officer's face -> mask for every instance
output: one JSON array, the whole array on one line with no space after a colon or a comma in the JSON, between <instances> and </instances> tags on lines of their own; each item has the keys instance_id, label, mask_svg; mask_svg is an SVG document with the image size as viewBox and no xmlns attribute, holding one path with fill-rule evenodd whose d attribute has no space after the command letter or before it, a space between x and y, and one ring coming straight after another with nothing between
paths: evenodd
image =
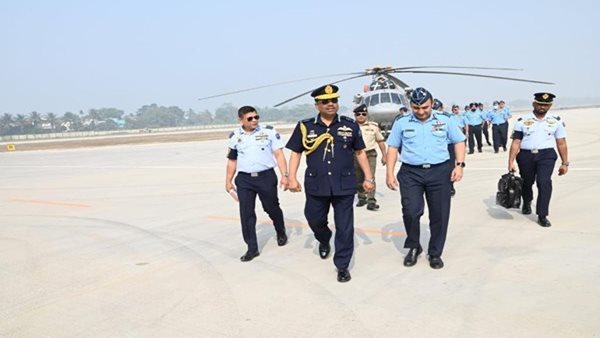
<instances>
[{"instance_id":1,"label":"officer's face","mask_svg":"<svg viewBox=\"0 0 600 338\"><path fill-rule=\"evenodd\" d=\"M338 112L339 107L337 98L333 99L323 100L316 101L315 106L320 113L326 115L333 115Z\"/></svg>"},{"instance_id":2,"label":"officer's face","mask_svg":"<svg viewBox=\"0 0 600 338\"><path fill-rule=\"evenodd\" d=\"M249 112L244 114L241 118L239 118L240 122L245 130L252 130L256 129L258 125L259 117L257 113L255 112Z\"/></svg>"},{"instance_id":3,"label":"officer's face","mask_svg":"<svg viewBox=\"0 0 600 338\"><path fill-rule=\"evenodd\" d=\"M411 102L411 109L412 109L415 116L420 120L426 120L431 115L432 109L432 99L428 99L426 102L420 105L414 104L416 103Z\"/></svg>"},{"instance_id":4,"label":"officer's face","mask_svg":"<svg viewBox=\"0 0 600 338\"><path fill-rule=\"evenodd\" d=\"M358 123L364 123L367 119L367 112L357 112L359 113L355 113L355 118Z\"/></svg>"},{"instance_id":5,"label":"officer's face","mask_svg":"<svg viewBox=\"0 0 600 338\"><path fill-rule=\"evenodd\" d=\"M535 102L533 103L534 113L541 115L545 115L552 105L550 104L540 104Z\"/></svg>"}]
</instances>

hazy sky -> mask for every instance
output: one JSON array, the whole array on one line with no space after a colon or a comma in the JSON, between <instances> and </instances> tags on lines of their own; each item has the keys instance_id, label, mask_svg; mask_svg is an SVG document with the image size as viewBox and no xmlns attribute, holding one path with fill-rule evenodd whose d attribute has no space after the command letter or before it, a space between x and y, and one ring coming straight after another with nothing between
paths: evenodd
<instances>
[{"instance_id":1,"label":"hazy sky","mask_svg":"<svg viewBox=\"0 0 600 338\"><path fill-rule=\"evenodd\" d=\"M235 105L271 105L326 82L317 80L198 102L198 97L276 82L312 76L360 71L377 64L394 66L441 65L489 66L525 68L522 72L488 72L494 74L557 82L555 86L438 75L402 75L402 79L414 87L422 86L447 103L504 99L529 98L534 91L551 90L561 97L600 97L600 32L600 6L594 0L548 1L497 1L497 5L482 1L235 1L33 1L1 0L0 5L0 113L11 113L85 111L91 108L114 107L132 113L145 104L176 105L184 109L213 110L227 101ZM369 79L349 81L341 85L342 103L351 106L350 99ZM311 102L309 96L288 104Z\"/></svg>"}]
</instances>

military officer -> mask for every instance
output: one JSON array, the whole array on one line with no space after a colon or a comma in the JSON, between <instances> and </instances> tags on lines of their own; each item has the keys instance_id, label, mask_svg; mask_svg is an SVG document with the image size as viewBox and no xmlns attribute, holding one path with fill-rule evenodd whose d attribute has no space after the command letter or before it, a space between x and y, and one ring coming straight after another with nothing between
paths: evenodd
<instances>
[{"instance_id":1,"label":"military officer","mask_svg":"<svg viewBox=\"0 0 600 338\"><path fill-rule=\"evenodd\" d=\"M410 250L404 259L404 266L414 266L423 250L420 244L420 219L424 211L423 193L427 198L431 236L428 247L429 263L432 268L439 269L445 266L441 257L444 248L450 211L451 189L450 182L459 181L463 175L465 152L464 136L453 118L444 115L432 110L433 99L431 93L423 88L416 88L410 95L412 114L396 120L388 140L386 183L391 190L400 189L403 219L407 235L404 246ZM448 140L454 144L456 162L449 161ZM402 145L402 151L400 155L401 167L396 178L394 174L395 164L398 158L398 149Z\"/></svg>"},{"instance_id":2,"label":"military officer","mask_svg":"<svg viewBox=\"0 0 600 338\"><path fill-rule=\"evenodd\" d=\"M488 146L492 145L489 140L489 130L490 124L485 118L487 114L487 112L485 112L483 102L482 104L481 102L477 104L479 112L484 116L484 119L482 126L482 132Z\"/></svg>"},{"instance_id":3,"label":"military officer","mask_svg":"<svg viewBox=\"0 0 600 338\"><path fill-rule=\"evenodd\" d=\"M338 86L328 84L314 90L311 95L315 100L315 106L319 113L316 117L303 120L298 123L286 146L291 152L289 163L289 181L288 188L293 192L302 191L296 177L302 153L305 152L307 166L304 179L306 198L304 213L310 227L319 243L319 256L326 260L331 250L329 242L333 232L329 229L327 219L330 206L333 206L335 225L335 246L334 263L338 270L337 278L338 282L346 282L352 279L348 269L353 253L354 233L353 202L356 191L355 173L353 163L355 153L357 161L364 174L363 189L368 193L374 189L375 181L370 171L364 144L358 124L353 119L338 115Z\"/></svg>"},{"instance_id":4,"label":"military officer","mask_svg":"<svg viewBox=\"0 0 600 338\"><path fill-rule=\"evenodd\" d=\"M475 147L475 141L477 141L477 146L478 152L482 152L482 127L485 117L483 113L478 110L478 103L471 103L469 106L469 111L464 114L465 119L468 125L468 140L469 150L468 154L473 154Z\"/></svg>"},{"instance_id":5,"label":"military officer","mask_svg":"<svg viewBox=\"0 0 600 338\"><path fill-rule=\"evenodd\" d=\"M558 115L548 112L556 95L546 92L534 93L533 112L518 119L515 124L512 139L508 162L509 171L515 171L515 158L518 165L519 171L523 180L523 189L522 193L523 201L522 210L523 214L530 214L533 195L532 186L535 181L538 189L538 196L536 206L536 213L538 217L538 224L544 227L550 227L551 223L547 217L549 213L549 204L552 192L552 182L551 177L557 158L557 154L554 148L555 143L562 161L558 171L559 176L567 174L569 166L565 126L563 121Z\"/></svg>"},{"instance_id":6,"label":"military officer","mask_svg":"<svg viewBox=\"0 0 600 338\"><path fill-rule=\"evenodd\" d=\"M385 166L386 152L385 139L381 132L379 125L375 122L368 121L368 112L366 104L361 104L353 110L356 122L359 124L361 131L363 140L366 146L365 150L368 160L371 173L374 178L377 164L377 147L379 148L382 154L381 163ZM367 194L364 190L362 184L365 178L362 171L355 158L355 172L357 181L358 199L356 206L359 207L366 205L368 210L374 211L379 209L375 196L375 189Z\"/></svg>"},{"instance_id":7,"label":"military officer","mask_svg":"<svg viewBox=\"0 0 600 338\"><path fill-rule=\"evenodd\" d=\"M503 111L506 116L509 116L509 119L512 118L512 112L509 107L506 107L506 104L504 100L499 100L498 106L499 104L499 109ZM505 135L508 135L509 124L507 122L507 124L502 127L505 129ZM508 139L508 136L505 138Z\"/></svg>"},{"instance_id":8,"label":"military officer","mask_svg":"<svg viewBox=\"0 0 600 338\"><path fill-rule=\"evenodd\" d=\"M498 153L500 148L501 146L505 152L506 150L507 137L508 127L508 121L512 116L510 110L501 109L498 102L494 101L493 105L493 109L487 113L486 118L488 122L492 124L492 132L494 153Z\"/></svg>"},{"instance_id":9,"label":"military officer","mask_svg":"<svg viewBox=\"0 0 600 338\"><path fill-rule=\"evenodd\" d=\"M283 213L280 207L277 192L277 176L273 168L277 166L280 170L282 187L288 184L288 176L285 156L282 149L283 145L280 134L271 126L259 126L259 116L254 108L250 106L243 106L238 111L238 117L241 126L233 131L229 136L225 188L227 192L237 195L239 202L239 208L243 238L247 246L247 251L240 259L244 262L250 261L259 255L256 233L256 226L255 201L258 196L265 211L271 219L275 228L278 246L284 246L287 242L287 238L284 221ZM234 187L232 181L233 177L237 170Z\"/></svg>"}]
</instances>

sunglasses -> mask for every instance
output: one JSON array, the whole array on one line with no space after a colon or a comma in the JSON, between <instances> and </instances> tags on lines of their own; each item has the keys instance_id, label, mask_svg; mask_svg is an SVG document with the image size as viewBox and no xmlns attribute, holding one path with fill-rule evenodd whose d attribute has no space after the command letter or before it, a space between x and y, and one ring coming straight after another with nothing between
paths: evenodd
<instances>
[{"instance_id":1,"label":"sunglasses","mask_svg":"<svg viewBox=\"0 0 600 338\"><path fill-rule=\"evenodd\" d=\"M367 116L367 113L365 112L359 112L354 114L357 116Z\"/></svg>"},{"instance_id":2,"label":"sunglasses","mask_svg":"<svg viewBox=\"0 0 600 338\"><path fill-rule=\"evenodd\" d=\"M257 120L258 121L260 117L258 116L260 115L254 115L256 116L251 116L246 118L247 121L250 122L254 120Z\"/></svg>"},{"instance_id":3,"label":"sunglasses","mask_svg":"<svg viewBox=\"0 0 600 338\"><path fill-rule=\"evenodd\" d=\"M331 103L336 103L336 104L338 103L338 99L336 98L332 98L334 99L319 100L318 103L325 105Z\"/></svg>"}]
</instances>

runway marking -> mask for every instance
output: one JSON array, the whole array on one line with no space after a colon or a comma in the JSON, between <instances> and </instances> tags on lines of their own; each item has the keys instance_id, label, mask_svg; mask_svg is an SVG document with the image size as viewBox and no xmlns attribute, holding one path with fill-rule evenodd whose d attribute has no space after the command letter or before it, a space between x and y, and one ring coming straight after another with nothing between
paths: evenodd
<instances>
[{"instance_id":1,"label":"runway marking","mask_svg":"<svg viewBox=\"0 0 600 338\"><path fill-rule=\"evenodd\" d=\"M389 231L374 229L370 229L358 227L355 227L355 230L359 230L361 232L366 233L379 234L391 236L406 236L405 232L399 231ZM209 215L207 218L215 220L235 221L239 221L239 217L233 217L217 215ZM310 228L308 224L298 223L286 223L284 226L294 228L301 228L308 229ZM270 222L270 220L259 220L259 222L264 223Z\"/></svg>"},{"instance_id":2,"label":"runway marking","mask_svg":"<svg viewBox=\"0 0 600 338\"><path fill-rule=\"evenodd\" d=\"M35 165L37 166L29 165L8 165L2 167L5 168L28 169L189 169L195 170L200 169L221 169L221 166L92 166L78 165L74 166L58 165Z\"/></svg>"},{"instance_id":3,"label":"runway marking","mask_svg":"<svg viewBox=\"0 0 600 338\"><path fill-rule=\"evenodd\" d=\"M9 198L10 203L11 202L30 203L32 204L51 205L68 207L81 208L87 208L92 207L89 205L75 203L71 203L61 202L51 201L37 200L27 199Z\"/></svg>"},{"instance_id":4,"label":"runway marking","mask_svg":"<svg viewBox=\"0 0 600 338\"><path fill-rule=\"evenodd\" d=\"M220 166L117 166L119 165L111 166L79 165L68 166L66 165L3 165L3 168L26 169L155 169L162 170L160 169L187 170L195 170L202 169L219 170L223 168ZM472 171L506 171L507 167L495 167L491 168L475 167L465 168L465 172ZM568 171L600 171L600 168L570 167ZM555 169L559 169L557 165Z\"/></svg>"}]
</instances>

